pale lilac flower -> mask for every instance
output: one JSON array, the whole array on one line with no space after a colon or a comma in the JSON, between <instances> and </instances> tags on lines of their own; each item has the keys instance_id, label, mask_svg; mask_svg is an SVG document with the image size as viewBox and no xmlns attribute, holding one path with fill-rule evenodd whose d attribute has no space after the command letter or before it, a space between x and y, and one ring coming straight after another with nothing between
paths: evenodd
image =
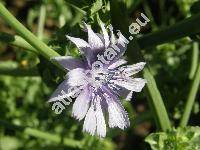
<instances>
[{"instance_id":1,"label":"pale lilac flower","mask_svg":"<svg viewBox=\"0 0 200 150\"><path fill-rule=\"evenodd\" d=\"M53 94L51 98L59 97L60 93L64 92L67 94L63 97L72 96L75 92L72 90L68 91L69 87L74 87L80 93L76 99L73 105L72 112L72 116L80 121L80 120L84 119L83 131L85 131L93 135L97 134L100 137L106 137L106 124L104 116L108 114L108 124L110 128L118 127L121 129L127 128L130 124L129 119L127 113L121 103L119 98L123 98L127 100L131 100L133 92L140 92L144 86L147 80L140 78L131 78L131 76L137 73L143 69L145 64L146 63L142 62L132 65L123 65L127 63L122 57L126 49L126 43L124 42L124 38L122 34L119 35L118 39L116 39L111 28L109 35L103 23L101 23L102 34L94 33L89 25L85 24L85 28L88 33L88 43L82 39L69 36L66 37L75 44L84 57L79 59L69 56L65 56L53 58L61 64L68 72L66 80L64 80ZM99 60L98 57L105 56L105 51L113 45L117 46L120 50L116 51L117 55L108 61L106 56L102 67L92 65Z\"/></svg>"}]
</instances>

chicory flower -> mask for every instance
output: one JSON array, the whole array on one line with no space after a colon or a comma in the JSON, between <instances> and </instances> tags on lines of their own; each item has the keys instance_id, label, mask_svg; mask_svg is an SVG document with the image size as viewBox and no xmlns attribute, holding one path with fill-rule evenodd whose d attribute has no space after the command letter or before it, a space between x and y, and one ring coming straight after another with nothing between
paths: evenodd
<instances>
[{"instance_id":1,"label":"chicory flower","mask_svg":"<svg viewBox=\"0 0 200 150\"><path fill-rule=\"evenodd\" d=\"M53 94L50 99L52 102L52 98L59 97L60 93L67 93L61 98L65 98L71 96L77 92L79 94L74 103L72 109L72 116L78 120L84 119L83 130L93 135L97 134L100 137L106 137L106 125L105 116L108 116L108 124L110 128L119 127L117 128L123 129L127 128L130 124L129 119L127 113L121 103L120 98L131 100L133 92L140 92L144 86L147 80L140 78L132 78L131 76L136 74L144 68L145 62L141 62L136 64L130 65L124 65L128 62L122 58L125 52L126 48L126 43L124 37L120 32L117 40L111 28L109 34L102 22L101 25L102 34L96 33L93 31L89 25L85 24L85 28L88 34L88 42L84 41L83 39L66 36L68 39L76 45L80 52L85 57L81 58L76 58L69 56L64 56L52 58L55 60L67 70L69 71L65 80L61 83L57 89ZM74 90L67 90L73 87Z\"/></svg>"}]
</instances>

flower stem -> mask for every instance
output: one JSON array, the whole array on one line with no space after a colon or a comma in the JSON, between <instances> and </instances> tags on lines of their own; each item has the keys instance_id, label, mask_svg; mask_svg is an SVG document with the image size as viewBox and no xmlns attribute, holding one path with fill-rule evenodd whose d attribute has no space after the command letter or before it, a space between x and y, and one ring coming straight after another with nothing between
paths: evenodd
<instances>
[{"instance_id":1,"label":"flower stem","mask_svg":"<svg viewBox=\"0 0 200 150\"><path fill-rule=\"evenodd\" d=\"M193 48L192 53L191 64L189 76L190 79L193 79L198 65L199 53L199 43L197 42L193 42Z\"/></svg>"},{"instance_id":2,"label":"flower stem","mask_svg":"<svg viewBox=\"0 0 200 150\"><path fill-rule=\"evenodd\" d=\"M16 36L7 33L1 32L0 33L0 42L2 42L13 45L14 46L27 50L33 52L37 54L39 52L34 48L20 36L14 35Z\"/></svg>"},{"instance_id":3,"label":"flower stem","mask_svg":"<svg viewBox=\"0 0 200 150\"><path fill-rule=\"evenodd\" d=\"M145 68L143 72L144 73L144 77L147 81L147 85L146 86L149 96L148 100L152 110L156 118L157 123L162 130L165 131L171 129L170 121L164 104L160 93L157 87L156 82L154 78L150 72L148 68Z\"/></svg>"},{"instance_id":4,"label":"flower stem","mask_svg":"<svg viewBox=\"0 0 200 150\"><path fill-rule=\"evenodd\" d=\"M44 43L41 41L33 34L20 23L8 10L4 7L2 3L0 3L0 15L6 22L7 23L20 35L33 47L42 55L49 60L53 57L59 56L59 54L53 50Z\"/></svg>"},{"instance_id":5,"label":"flower stem","mask_svg":"<svg viewBox=\"0 0 200 150\"><path fill-rule=\"evenodd\" d=\"M38 21L38 25L37 36L40 40L41 39L43 38L43 34L45 22L46 14L46 6L45 5L41 5L40 10L39 18Z\"/></svg>"},{"instance_id":6,"label":"flower stem","mask_svg":"<svg viewBox=\"0 0 200 150\"><path fill-rule=\"evenodd\" d=\"M23 77L23 76L27 77L28 76L39 76L39 74L37 68L22 69L16 68L0 68L0 75L4 75L15 76Z\"/></svg>"},{"instance_id":7,"label":"flower stem","mask_svg":"<svg viewBox=\"0 0 200 150\"><path fill-rule=\"evenodd\" d=\"M148 34L145 35L137 39L138 45L139 43L140 48L145 48L155 46L164 43L176 40L177 39L187 36L193 35L199 33L200 33L200 26L199 28L200 20L200 13L195 15L194 15L180 22L166 28L159 30L159 31Z\"/></svg>"},{"instance_id":8,"label":"flower stem","mask_svg":"<svg viewBox=\"0 0 200 150\"><path fill-rule=\"evenodd\" d=\"M38 69L35 67L27 69L23 69L18 67L17 66L14 62L14 64L9 64L7 66L5 62L3 62L1 63L0 61L0 75L18 76L20 77L27 76L39 76Z\"/></svg>"},{"instance_id":9,"label":"flower stem","mask_svg":"<svg viewBox=\"0 0 200 150\"><path fill-rule=\"evenodd\" d=\"M193 105L195 101L196 96L198 92L198 90L200 83L200 60L198 66L196 73L192 82L189 94L187 100L184 111L183 115L181 119L180 124L181 127L185 127L187 125L192 109Z\"/></svg>"},{"instance_id":10,"label":"flower stem","mask_svg":"<svg viewBox=\"0 0 200 150\"><path fill-rule=\"evenodd\" d=\"M166 108L165 107L164 102L161 96L160 92L158 88L155 80L153 76L150 71L149 67L147 66L143 71L143 75L146 80L147 80L146 89L147 93L146 94L149 105L152 112L152 116L154 117L155 122L159 129L163 130L161 131L166 131L171 129L171 125ZM140 52L140 48L136 40L134 41L133 41L128 45L128 49L127 54L129 61L133 63L141 61L144 61L144 59L141 53ZM134 48L134 52L133 50Z\"/></svg>"},{"instance_id":11,"label":"flower stem","mask_svg":"<svg viewBox=\"0 0 200 150\"><path fill-rule=\"evenodd\" d=\"M40 131L40 130L28 127L19 126L12 124L9 123L3 120L0 120L0 125L10 129L14 129L23 133L24 134L38 138L44 139L54 142L58 144L62 144L69 147L74 148L81 148L82 146L82 141L78 141L71 139L67 138L63 138L60 136L55 134L51 134L47 132Z\"/></svg>"}]
</instances>

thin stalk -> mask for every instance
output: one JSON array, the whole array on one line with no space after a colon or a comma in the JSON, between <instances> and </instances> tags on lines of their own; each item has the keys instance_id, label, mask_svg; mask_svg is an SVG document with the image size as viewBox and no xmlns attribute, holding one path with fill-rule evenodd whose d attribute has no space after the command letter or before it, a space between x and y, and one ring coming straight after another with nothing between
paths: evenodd
<instances>
[{"instance_id":1,"label":"thin stalk","mask_svg":"<svg viewBox=\"0 0 200 150\"><path fill-rule=\"evenodd\" d=\"M69 147L74 148L81 148L82 146L82 141L79 141L68 138L64 138L59 135L53 134L47 133L49 132L40 131L40 130L28 127L19 126L12 124L9 123L3 120L0 120L0 125L10 129L13 129L23 133L24 134L38 138L44 139L47 140L54 142L58 144L62 144Z\"/></svg>"},{"instance_id":2,"label":"thin stalk","mask_svg":"<svg viewBox=\"0 0 200 150\"><path fill-rule=\"evenodd\" d=\"M0 42L1 42L13 45L14 46L27 50L35 53L38 53L38 51L34 48L20 36L14 35L16 36L7 33L1 32L0 33Z\"/></svg>"},{"instance_id":3,"label":"thin stalk","mask_svg":"<svg viewBox=\"0 0 200 150\"><path fill-rule=\"evenodd\" d=\"M137 38L137 41L140 47L145 49L146 48L154 46L168 42L176 40L181 38L199 33L200 33L200 26L199 28L200 20L200 13L195 15L194 15L180 22L168 27L149 34L147 34L141 37Z\"/></svg>"},{"instance_id":4,"label":"thin stalk","mask_svg":"<svg viewBox=\"0 0 200 150\"><path fill-rule=\"evenodd\" d=\"M156 84L156 82L154 78L150 72L148 68L145 68L143 72L144 73L144 77L147 81L146 89L147 89L149 96L148 100L154 114L152 115L155 115L156 123L158 123L160 128L164 131L171 129L170 121L164 104L163 101L163 100Z\"/></svg>"},{"instance_id":5,"label":"thin stalk","mask_svg":"<svg viewBox=\"0 0 200 150\"><path fill-rule=\"evenodd\" d=\"M0 15L6 22L7 23L21 36L33 47L42 55L49 60L53 57L59 56L59 54L53 50L40 40L32 33L25 27L4 7L2 3L0 3Z\"/></svg>"},{"instance_id":6,"label":"thin stalk","mask_svg":"<svg viewBox=\"0 0 200 150\"><path fill-rule=\"evenodd\" d=\"M185 127L187 125L192 109L193 106L195 101L196 95L197 97L198 90L200 83L200 60L198 66L196 73L192 82L191 86L187 100L184 111L183 115L181 119L180 124L181 127Z\"/></svg>"},{"instance_id":7,"label":"thin stalk","mask_svg":"<svg viewBox=\"0 0 200 150\"><path fill-rule=\"evenodd\" d=\"M45 22L46 14L46 6L45 5L41 5L40 10L39 18L38 21L38 25L37 36L40 40L41 39L43 38L43 34Z\"/></svg>"},{"instance_id":8,"label":"thin stalk","mask_svg":"<svg viewBox=\"0 0 200 150\"><path fill-rule=\"evenodd\" d=\"M149 104L155 121L159 128L163 131L170 130L171 128L171 126L167 111L166 110L164 103L159 90L157 86L156 82L153 76L150 71L149 67L147 65L146 67L143 71L143 76L147 81L146 87L145 87L147 91L147 99ZM138 45L137 41L132 41L128 46L127 56L128 56L130 62L134 63L136 62L145 61L140 51L140 47ZM134 50L134 51L131 50L135 49Z\"/></svg>"},{"instance_id":9,"label":"thin stalk","mask_svg":"<svg viewBox=\"0 0 200 150\"><path fill-rule=\"evenodd\" d=\"M61 136L53 134L47 133L49 132L44 132L39 130L28 127L24 129L24 134L26 134L30 136L33 136L39 138L46 139L53 142L62 144L66 146L68 146L74 148L80 148L82 144L81 141L77 141L69 138L62 138Z\"/></svg>"},{"instance_id":10,"label":"thin stalk","mask_svg":"<svg viewBox=\"0 0 200 150\"><path fill-rule=\"evenodd\" d=\"M24 77L31 76L39 76L38 69L36 68L23 69L21 68L14 68L10 67L12 68L4 67L5 68L0 67L0 75L4 75L15 76L23 77L26 76Z\"/></svg>"},{"instance_id":11,"label":"thin stalk","mask_svg":"<svg viewBox=\"0 0 200 150\"><path fill-rule=\"evenodd\" d=\"M190 79L193 79L198 65L199 51L199 43L197 42L193 42L193 48L192 53L191 64L189 76Z\"/></svg>"}]
</instances>

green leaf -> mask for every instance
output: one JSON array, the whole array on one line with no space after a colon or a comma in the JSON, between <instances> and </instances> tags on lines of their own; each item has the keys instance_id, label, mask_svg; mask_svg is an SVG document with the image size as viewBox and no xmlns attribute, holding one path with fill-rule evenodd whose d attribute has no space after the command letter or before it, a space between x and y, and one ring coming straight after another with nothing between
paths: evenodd
<instances>
[{"instance_id":1,"label":"green leaf","mask_svg":"<svg viewBox=\"0 0 200 150\"><path fill-rule=\"evenodd\" d=\"M96 0L95 4L94 2L91 8L91 15L92 15L97 12L102 8L103 4L102 0Z\"/></svg>"},{"instance_id":2,"label":"green leaf","mask_svg":"<svg viewBox=\"0 0 200 150\"><path fill-rule=\"evenodd\" d=\"M0 137L0 149L5 150L13 150L18 149L20 145L20 141L16 138L8 136L3 136L5 137Z\"/></svg>"},{"instance_id":3,"label":"green leaf","mask_svg":"<svg viewBox=\"0 0 200 150\"><path fill-rule=\"evenodd\" d=\"M172 130L167 132L163 132L153 133L146 137L145 141L151 145L152 150L199 150L200 148L200 127L186 127L182 128L172 129Z\"/></svg>"}]
</instances>

